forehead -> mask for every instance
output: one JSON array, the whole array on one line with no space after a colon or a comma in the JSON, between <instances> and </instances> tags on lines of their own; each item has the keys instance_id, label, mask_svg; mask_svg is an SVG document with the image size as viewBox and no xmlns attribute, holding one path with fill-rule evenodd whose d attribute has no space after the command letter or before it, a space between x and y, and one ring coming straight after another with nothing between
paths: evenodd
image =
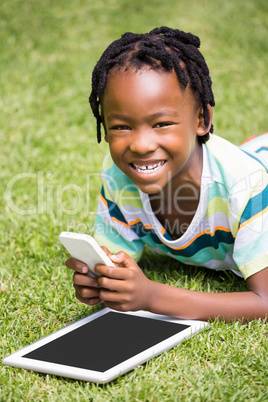
<instances>
[{"instance_id":1,"label":"forehead","mask_svg":"<svg viewBox=\"0 0 268 402\"><path fill-rule=\"evenodd\" d=\"M173 69L169 72L168 72L160 68L158 69L153 69L149 66L145 66L139 69L132 67L125 66L127 67L115 68L109 71L108 75L105 89L110 86L114 83L122 85L131 85L132 82L136 85L141 82L145 85L147 81L149 86L153 81L157 84L164 80L172 80L175 87L179 86L181 90L185 89L178 81L177 77Z\"/></svg>"},{"instance_id":2,"label":"forehead","mask_svg":"<svg viewBox=\"0 0 268 402\"><path fill-rule=\"evenodd\" d=\"M102 106L105 108L112 106L118 106L123 103L139 102L141 107L151 104L155 104L156 108L158 104L165 104L171 107L176 107L182 103L191 105L195 102L191 91L188 86L185 88L179 83L175 71L168 72L161 70L153 70L149 68L144 68L139 70L130 69L126 70L114 70L109 73L106 86L102 98Z\"/></svg>"}]
</instances>

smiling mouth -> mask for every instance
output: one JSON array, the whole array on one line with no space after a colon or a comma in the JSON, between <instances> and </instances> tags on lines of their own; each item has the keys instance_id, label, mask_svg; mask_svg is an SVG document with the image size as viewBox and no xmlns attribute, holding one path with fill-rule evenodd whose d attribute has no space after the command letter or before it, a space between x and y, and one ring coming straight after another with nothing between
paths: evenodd
<instances>
[{"instance_id":1,"label":"smiling mouth","mask_svg":"<svg viewBox=\"0 0 268 402\"><path fill-rule=\"evenodd\" d=\"M133 163L130 164L134 170L135 170L140 173L144 173L147 174L152 173L156 171L162 167L166 162L167 161L162 161L158 163L156 163L145 165L137 165Z\"/></svg>"}]
</instances>

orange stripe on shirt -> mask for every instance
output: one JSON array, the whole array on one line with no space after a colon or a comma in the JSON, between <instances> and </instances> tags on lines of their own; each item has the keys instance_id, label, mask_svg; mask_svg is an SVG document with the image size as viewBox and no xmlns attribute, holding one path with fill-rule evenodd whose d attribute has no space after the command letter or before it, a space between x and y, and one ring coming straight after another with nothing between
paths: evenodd
<instances>
[{"instance_id":1,"label":"orange stripe on shirt","mask_svg":"<svg viewBox=\"0 0 268 402\"><path fill-rule=\"evenodd\" d=\"M134 220L130 222L129 221L129 225L133 226L134 225L142 221L138 218L139 219ZM147 229L151 229L153 228L152 225L148 224L143 224L143 226Z\"/></svg>"},{"instance_id":2,"label":"orange stripe on shirt","mask_svg":"<svg viewBox=\"0 0 268 402\"><path fill-rule=\"evenodd\" d=\"M135 219L137 220L134 220L128 223L131 225L134 225L142 221L139 219Z\"/></svg>"},{"instance_id":3,"label":"orange stripe on shirt","mask_svg":"<svg viewBox=\"0 0 268 402\"><path fill-rule=\"evenodd\" d=\"M231 232L231 230L227 228L223 227L215 227L214 231L212 232L208 231L210 230L206 230L202 232L201 232L194 237L191 241L184 246L176 248L174 247L168 246L171 248L175 250L181 250L186 248L192 244L197 238L205 234L211 234L209 235L214 236L216 231L219 230L221 230L227 232Z\"/></svg>"},{"instance_id":4,"label":"orange stripe on shirt","mask_svg":"<svg viewBox=\"0 0 268 402\"><path fill-rule=\"evenodd\" d=\"M152 225L148 224L144 224L144 227L147 229L153 229Z\"/></svg>"},{"instance_id":5,"label":"orange stripe on shirt","mask_svg":"<svg viewBox=\"0 0 268 402\"><path fill-rule=\"evenodd\" d=\"M112 217L112 220L119 223L128 228L130 228L130 226L126 223L121 221L114 217Z\"/></svg>"},{"instance_id":6,"label":"orange stripe on shirt","mask_svg":"<svg viewBox=\"0 0 268 402\"><path fill-rule=\"evenodd\" d=\"M103 194L100 194L100 198L103 203L106 207L107 208L108 208L108 204L106 200L102 195Z\"/></svg>"}]
</instances>

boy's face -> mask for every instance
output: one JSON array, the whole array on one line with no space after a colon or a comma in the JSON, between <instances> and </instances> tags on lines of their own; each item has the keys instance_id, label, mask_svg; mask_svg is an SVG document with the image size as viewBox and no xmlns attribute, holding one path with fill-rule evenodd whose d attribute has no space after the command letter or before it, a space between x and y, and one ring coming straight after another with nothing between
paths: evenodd
<instances>
[{"instance_id":1,"label":"boy's face","mask_svg":"<svg viewBox=\"0 0 268 402\"><path fill-rule=\"evenodd\" d=\"M174 185L179 185L194 177L201 178L202 163L201 148L197 140L197 135L203 135L208 131L203 122L203 113L196 105L195 100L188 86L183 92L180 88L175 73L150 70L145 68L138 71L130 70L111 73L106 86L102 100L102 114L105 131L105 139L109 144L111 155L116 165L144 192L148 194L157 194L165 188L170 179Z\"/></svg>"}]
</instances>

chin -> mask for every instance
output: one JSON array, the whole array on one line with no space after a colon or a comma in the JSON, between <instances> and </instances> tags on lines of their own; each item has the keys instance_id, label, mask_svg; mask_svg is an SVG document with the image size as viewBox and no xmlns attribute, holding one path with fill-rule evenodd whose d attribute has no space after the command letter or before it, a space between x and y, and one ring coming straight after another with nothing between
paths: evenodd
<instances>
[{"instance_id":1,"label":"chin","mask_svg":"<svg viewBox=\"0 0 268 402\"><path fill-rule=\"evenodd\" d=\"M162 190L163 188L158 186L152 185L150 186L146 185L148 186L143 186L137 185L137 186L139 189L140 190L144 193L150 195L154 195L159 194Z\"/></svg>"}]
</instances>

